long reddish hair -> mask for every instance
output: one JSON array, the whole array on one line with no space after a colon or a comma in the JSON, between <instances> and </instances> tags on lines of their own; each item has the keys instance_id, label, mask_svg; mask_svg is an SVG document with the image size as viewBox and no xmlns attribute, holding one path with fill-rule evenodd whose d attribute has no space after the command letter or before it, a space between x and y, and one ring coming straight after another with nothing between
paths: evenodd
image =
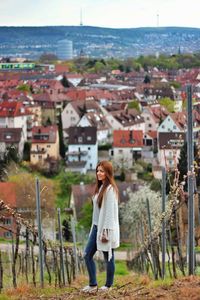
<instances>
[{"instance_id":1,"label":"long reddish hair","mask_svg":"<svg viewBox=\"0 0 200 300\"><path fill-rule=\"evenodd\" d=\"M97 200L97 201L99 208L101 207L103 199L104 194L108 186L111 185L114 189L118 198L118 189L114 179L113 171L113 167L111 162L105 160L98 163L96 167L96 179L95 194L97 194L99 193ZM98 180L97 175L97 171L99 166L101 166L105 172L106 178L104 182ZM100 194L99 191L99 189L100 190ZM101 191L100 189L101 188Z\"/></svg>"}]
</instances>

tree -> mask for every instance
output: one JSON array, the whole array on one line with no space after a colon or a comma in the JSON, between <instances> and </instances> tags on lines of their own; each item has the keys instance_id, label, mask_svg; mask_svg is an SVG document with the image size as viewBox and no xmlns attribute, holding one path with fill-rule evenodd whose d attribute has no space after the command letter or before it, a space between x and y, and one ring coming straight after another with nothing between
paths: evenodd
<instances>
[{"instance_id":1,"label":"tree","mask_svg":"<svg viewBox=\"0 0 200 300\"><path fill-rule=\"evenodd\" d=\"M70 241L71 239L71 233L69 220L65 219L64 219L62 223L63 229L63 235L66 241Z\"/></svg>"},{"instance_id":2,"label":"tree","mask_svg":"<svg viewBox=\"0 0 200 300\"><path fill-rule=\"evenodd\" d=\"M140 112L140 108L139 104L137 100L134 100L128 103L128 108L133 108L137 110L139 112Z\"/></svg>"},{"instance_id":3,"label":"tree","mask_svg":"<svg viewBox=\"0 0 200 300\"><path fill-rule=\"evenodd\" d=\"M7 147L4 152L0 156L0 181L5 181L7 179L8 173L8 168L11 163L12 162L17 163L19 160L18 152L16 148L15 147L11 145L12 146Z\"/></svg>"},{"instance_id":4,"label":"tree","mask_svg":"<svg viewBox=\"0 0 200 300\"><path fill-rule=\"evenodd\" d=\"M46 121L46 126L51 126L52 124L51 117L50 119L49 115Z\"/></svg>"},{"instance_id":5,"label":"tree","mask_svg":"<svg viewBox=\"0 0 200 300\"><path fill-rule=\"evenodd\" d=\"M179 178L179 182L185 182L184 189L186 192L187 190L187 175L188 171L187 156L187 142L185 142L181 149L180 154L180 155L177 167L180 173ZM196 184L198 188L200 185L200 177L199 166L198 168L200 161L200 153L195 143L194 146L194 168L196 175Z\"/></svg>"},{"instance_id":6,"label":"tree","mask_svg":"<svg viewBox=\"0 0 200 300\"><path fill-rule=\"evenodd\" d=\"M59 135L59 146L60 156L63 158L65 158L65 150L66 152L63 136L63 132L62 121L61 114L60 112L59 117L58 129Z\"/></svg>"},{"instance_id":7,"label":"tree","mask_svg":"<svg viewBox=\"0 0 200 300\"><path fill-rule=\"evenodd\" d=\"M163 106L170 112L174 112L174 101L171 99L167 97L165 97L159 100L159 104Z\"/></svg>"},{"instance_id":8,"label":"tree","mask_svg":"<svg viewBox=\"0 0 200 300\"><path fill-rule=\"evenodd\" d=\"M144 228L148 226L148 218L146 200L148 198L150 206L152 225L152 227L156 226L156 220L158 216L160 213L160 197L161 197L160 193L155 192L151 190L149 185L144 185L143 188L133 193L134 192L128 192L129 198L129 202L120 204L120 217L121 223L126 229L129 234L130 237L133 237L136 232L140 227L141 229L141 221L144 227Z\"/></svg>"},{"instance_id":9,"label":"tree","mask_svg":"<svg viewBox=\"0 0 200 300\"><path fill-rule=\"evenodd\" d=\"M58 60L58 58L55 54L51 53L44 53L40 56L39 60L40 62L45 63L50 63L54 62Z\"/></svg>"},{"instance_id":10,"label":"tree","mask_svg":"<svg viewBox=\"0 0 200 300\"><path fill-rule=\"evenodd\" d=\"M82 227L87 233L90 230L92 218L92 210L93 210L91 201L87 201L83 206L81 210L81 218L79 222L78 223L78 227Z\"/></svg>"},{"instance_id":11,"label":"tree","mask_svg":"<svg viewBox=\"0 0 200 300\"><path fill-rule=\"evenodd\" d=\"M35 178L33 174L27 173L23 173L19 175L19 174L9 177L9 181L16 183L16 187L17 207L21 209L21 214L25 217L31 219L33 223L36 217L36 197L35 182ZM42 217L51 217L55 215L55 200L57 189L57 187L54 182L48 179L41 178L40 181L40 187L41 207Z\"/></svg>"},{"instance_id":12,"label":"tree","mask_svg":"<svg viewBox=\"0 0 200 300\"><path fill-rule=\"evenodd\" d=\"M69 206L69 202L71 193L72 185L79 184L80 184L80 182L86 183L85 184L94 182L94 178L88 175L80 174L81 173L66 172L62 171L64 172L60 172L57 178L59 183L60 189L59 193L58 194L58 201L57 206L61 208L65 208Z\"/></svg>"},{"instance_id":13,"label":"tree","mask_svg":"<svg viewBox=\"0 0 200 300\"><path fill-rule=\"evenodd\" d=\"M151 183L150 185L150 189L153 191L157 192L161 191L161 183L159 179L154 178Z\"/></svg>"},{"instance_id":14,"label":"tree","mask_svg":"<svg viewBox=\"0 0 200 300\"><path fill-rule=\"evenodd\" d=\"M28 161L30 161L30 155L31 143L29 142L25 142L24 146L23 155L23 160Z\"/></svg>"},{"instance_id":15,"label":"tree","mask_svg":"<svg viewBox=\"0 0 200 300\"><path fill-rule=\"evenodd\" d=\"M26 84L22 84L18 86L17 89L17 90L26 92L30 92L30 86Z\"/></svg>"},{"instance_id":16,"label":"tree","mask_svg":"<svg viewBox=\"0 0 200 300\"><path fill-rule=\"evenodd\" d=\"M66 75L63 75L63 77L60 82L62 82L60 83L64 86L62 87L69 88L70 86L70 85L67 79Z\"/></svg>"},{"instance_id":17,"label":"tree","mask_svg":"<svg viewBox=\"0 0 200 300\"><path fill-rule=\"evenodd\" d=\"M147 84L149 84L151 81L150 76L147 74L146 74L144 79L144 83Z\"/></svg>"}]
</instances>

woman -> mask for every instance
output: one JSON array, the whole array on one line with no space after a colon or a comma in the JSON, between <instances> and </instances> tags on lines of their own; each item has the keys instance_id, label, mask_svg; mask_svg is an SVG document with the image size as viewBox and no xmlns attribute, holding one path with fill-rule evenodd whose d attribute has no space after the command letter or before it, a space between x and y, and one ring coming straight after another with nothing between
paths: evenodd
<instances>
[{"instance_id":1,"label":"woman","mask_svg":"<svg viewBox=\"0 0 200 300\"><path fill-rule=\"evenodd\" d=\"M114 249L119 246L119 229L118 206L118 190L115 181L114 181L112 164L108 161L101 161L96 168L96 182L95 193L93 197L93 209L92 224L88 242L85 251L84 257L88 272L89 276L89 285L82 289L83 292L94 292L98 290L96 275L96 267L94 262L93 257L97 250L99 250L103 252L105 263L106 261L106 280L105 285L100 288L99 291L108 291L113 284L115 267L114 254Z\"/></svg>"}]
</instances>

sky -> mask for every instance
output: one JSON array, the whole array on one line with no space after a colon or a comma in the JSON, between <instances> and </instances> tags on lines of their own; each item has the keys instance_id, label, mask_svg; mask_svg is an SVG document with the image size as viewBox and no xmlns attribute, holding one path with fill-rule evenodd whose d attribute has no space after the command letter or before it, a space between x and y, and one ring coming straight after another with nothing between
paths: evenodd
<instances>
[{"instance_id":1,"label":"sky","mask_svg":"<svg viewBox=\"0 0 200 300\"><path fill-rule=\"evenodd\" d=\"M82 19L83 25L114 28L128 28L166 26L195 27L200 29L200 0L191 0L187 1L183 0L0 0L0 26L28 26L79 25L82 11Z\"/></svg>"}]
</instances>

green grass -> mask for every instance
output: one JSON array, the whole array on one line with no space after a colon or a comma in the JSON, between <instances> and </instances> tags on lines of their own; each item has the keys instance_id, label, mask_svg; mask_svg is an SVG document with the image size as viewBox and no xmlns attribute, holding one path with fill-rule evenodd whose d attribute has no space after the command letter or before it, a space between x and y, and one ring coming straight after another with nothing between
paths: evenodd
<instances>
[{"instance_id":1,"label":"green grass","mask_svg":"<svg viewBox=\"0 0 200 300\"><path fill-rule=\"evenodd\" d=\"M174 281L174 278L166 277L166 278L153 281L151 281L151 284L150 282L149 287L157 288L158 287L168 287L172 285Z\"/></svg>"},{"instance_id":2,"label":"green grass","mask_svg":"<svg viewBox=\"0 0 200 300\"><path fill-rule=\"evenodd\" d=\"M115 275L128 275L129 273L128 268L127 270L126 262L124 261L116 261L115 266L116 270L115 268Z\"/></svg>"},{"instance_id":3,"label":"green grass","mask_svg":"<svg viewBox=\"0 0 200 300\"><path fill-rule=\"evenodd\" d=\"M0 300L10 300L10 296L2 295L0 295Z\"/></svg>"},{"instance_id":4,"label":"green grass","mask_svg":"<svg viewBox=\"0 0 200 300\"><path fill-rule=\"evenodd\" d=\"M117 282L121 282L121 279L125 276L123 275L127 275L131 274L128 270L125 261L120 261L116 260L115 263L115 273L114 286ZM104 271L102 272L98 272L97 275L98 285L101 286L105 284L106 274L106 272ZM87 285L87 282L86 283Z\"/></svg>"},{"instance_id":5,"label":"green grass","mask_svg":"<svg viewBox=\"0 0 200 300\"><path fill-rule=\"evenodd\" d=\"M116 249L118 250L116 251L120 251L129 250L133 249L133 247L132 243L120 243L120 247Z\"/></svg>"}]
</instances>

